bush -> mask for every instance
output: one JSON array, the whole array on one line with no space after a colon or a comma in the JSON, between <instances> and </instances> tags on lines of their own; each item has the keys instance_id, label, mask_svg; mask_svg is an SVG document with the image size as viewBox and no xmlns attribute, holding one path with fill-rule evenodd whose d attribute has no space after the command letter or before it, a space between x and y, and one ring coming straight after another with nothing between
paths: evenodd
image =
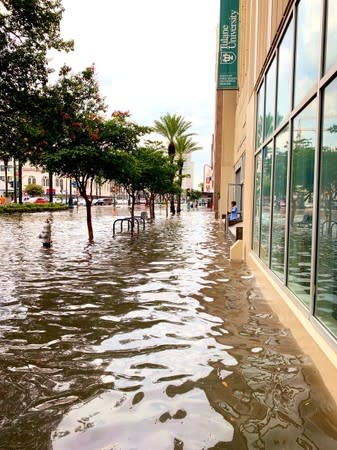
<instances>
[{"instance_id":1,"label":"bush","mask_svg":"<svg viewBox=\"0 0 337 450\"><path fill-rule=\"evenodd\" d=\"M52 203L38 204L28 203L20 204L12 203L10 204L0 205L0 214L3 213L7 214L16 213L27 213L40 212L53 211L64 210L69 209L67 205L56 203Z\"/></svg>"},{"instance_id":2,"label":"bush","mask_svg":"<svg viewBox=\"0 0 337 450\"><path fill-rule=\"evenodd\" d=\"M29 184L25 186L25 192L29 195L34 197L37 196L42 196L44 193L44 189L42 185L33 184Z\"/></svg>"}]
</instances>

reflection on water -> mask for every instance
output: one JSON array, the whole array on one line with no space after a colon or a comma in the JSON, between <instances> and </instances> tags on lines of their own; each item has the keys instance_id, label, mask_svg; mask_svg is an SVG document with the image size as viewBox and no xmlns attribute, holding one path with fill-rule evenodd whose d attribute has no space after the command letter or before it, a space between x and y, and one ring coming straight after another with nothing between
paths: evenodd
<instances>
[{"instance_id":1,"label":"reflection on water","mask_svg":"<svg viewBox=\"0 0 337 450\"><path fill-rule=\"evenodd\" d=\"M207 210L184 212L183 216L167 219L159 211L155 222L134 238L125 233L112 237L112 216L110 207L94 209L95 244L87 247L84 209L52 215L53 246L45 250L37 236L45 219L45 214L26 215L22 217L1 217L0 241L4 250L2 254L0 317L0 449L110 450L291 449L337 449L337 419L333 404L308 356L302 355L289 333L273 315L255 285L254 277L245 265L228 262L229 243L224 240L222 227Z\"/></svg>"}]
</instances>

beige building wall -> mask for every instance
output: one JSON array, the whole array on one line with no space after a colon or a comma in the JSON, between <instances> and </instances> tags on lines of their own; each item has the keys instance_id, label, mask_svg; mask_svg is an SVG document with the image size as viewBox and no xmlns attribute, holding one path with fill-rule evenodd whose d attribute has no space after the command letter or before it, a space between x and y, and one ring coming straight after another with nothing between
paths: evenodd
<instances>
[{"instance_id":1,"label":"beige building wall","mask_svg":"<svg viewBox=\"0 0 337 450\"><path fill-rule=\"evenodd\" d=\"M300 301L272 274L252 251L252 229L254 209L254 174L256 131L257 90L280 37L280 33L284 30L285 21L289 19L289 13L296 0L240 0L239 61L238 71L239 89L234 91L216 91L216 109L215 138L213 160L215 216L221 218L226 212L226 199L228 184L233 182L236 168L244 161L243 218L243 250L239 249L237 253L244 256L254 271L260 286L279 316L291 329L304 351L311 355L330 390L337 399L337 390L334 382L331 382L331 374L335 374L337 366L337 352L336 341L317 322L310 311L304 308ZM232 246L234 252L237 242Z\"/></svg>"},{"instance_id":2,"label":"beige building wall","mask_svg":"<svg viewBox=\"0 0 337 450\"><path fill-rule=\"evenodd\" d=\"M216 100L213 165L214 175L214 211L217 218L225 217L228 207L228 188L229 184L235 182L235 170L244 163L244 170L243 207L244 245L245 249L251 249L251 234L253 206L255 131L256 89L268 59L268 55L272 52L279 33L293 0L240 0L239 60L238 69L239 90L216 90Z\"/></svg>"}]
</instances>

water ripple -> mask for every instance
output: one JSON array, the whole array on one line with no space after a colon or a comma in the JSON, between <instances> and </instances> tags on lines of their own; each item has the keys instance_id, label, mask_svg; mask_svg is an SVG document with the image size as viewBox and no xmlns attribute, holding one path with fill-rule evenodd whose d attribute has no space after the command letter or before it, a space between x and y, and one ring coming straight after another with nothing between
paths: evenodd
<instances>
[{"instance_id":1,"label":"water ripple","mask_svg":"<svg viewBox=\"0 0 337 450\"><path fill-rule=\"evenodd\" d=\"M236 448L241 450L257 448L278 448L276 442L281 442L284 448L314 448L335 449L337 440L337 419L330 399L316 375L309 358L301 353L287 330L278 322L257 289L255 278L245 264L231 264L228 258L230 242L224 241L222 225L206 210L185 212L182 217L167 218L160 209L155 222L147 225L145 232L133 237L125 233L112 237L112 207L93 209L96 240L94 245L87 245L84 210L1 218L0 241L7 250L2 254L0 321L0 450L41 449L70 450L80 448L91 450L166 449ZM37 236L47 216L52 219L53 247L44 250Z\"/></svg>"}]
</instances>

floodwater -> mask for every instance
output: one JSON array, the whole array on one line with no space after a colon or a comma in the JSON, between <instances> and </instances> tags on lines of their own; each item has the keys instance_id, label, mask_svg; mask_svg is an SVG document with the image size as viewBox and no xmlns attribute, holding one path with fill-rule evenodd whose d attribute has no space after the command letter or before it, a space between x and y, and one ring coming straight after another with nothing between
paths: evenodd
<instances>
[{"instance_id":1,"label":"floodwater","mask_svg":"<svg viewBox=\"0 0 337 450\"><path fill-rule=\"evenodd\" d=\"M95 244L86 244L85 208L51 214L44 213L0 217L1 266L0 275L0 449L109 450L199 450L204 449L337 450L337 416L335 407L308 355L303 355L288 329L284 328L272 312L256 286L254 275L244 263L231 263L228 258L230 242L224 238L223 227L207 209L184 211L181 216L166 219L164 211L158 211L156 220L133 238L125 231L112 238L113 211L112 207L97 207L93 209ZM44 249L38 237L46 217L51 217L53 242L51 249Z\"/></svg>"}]
</instances>

